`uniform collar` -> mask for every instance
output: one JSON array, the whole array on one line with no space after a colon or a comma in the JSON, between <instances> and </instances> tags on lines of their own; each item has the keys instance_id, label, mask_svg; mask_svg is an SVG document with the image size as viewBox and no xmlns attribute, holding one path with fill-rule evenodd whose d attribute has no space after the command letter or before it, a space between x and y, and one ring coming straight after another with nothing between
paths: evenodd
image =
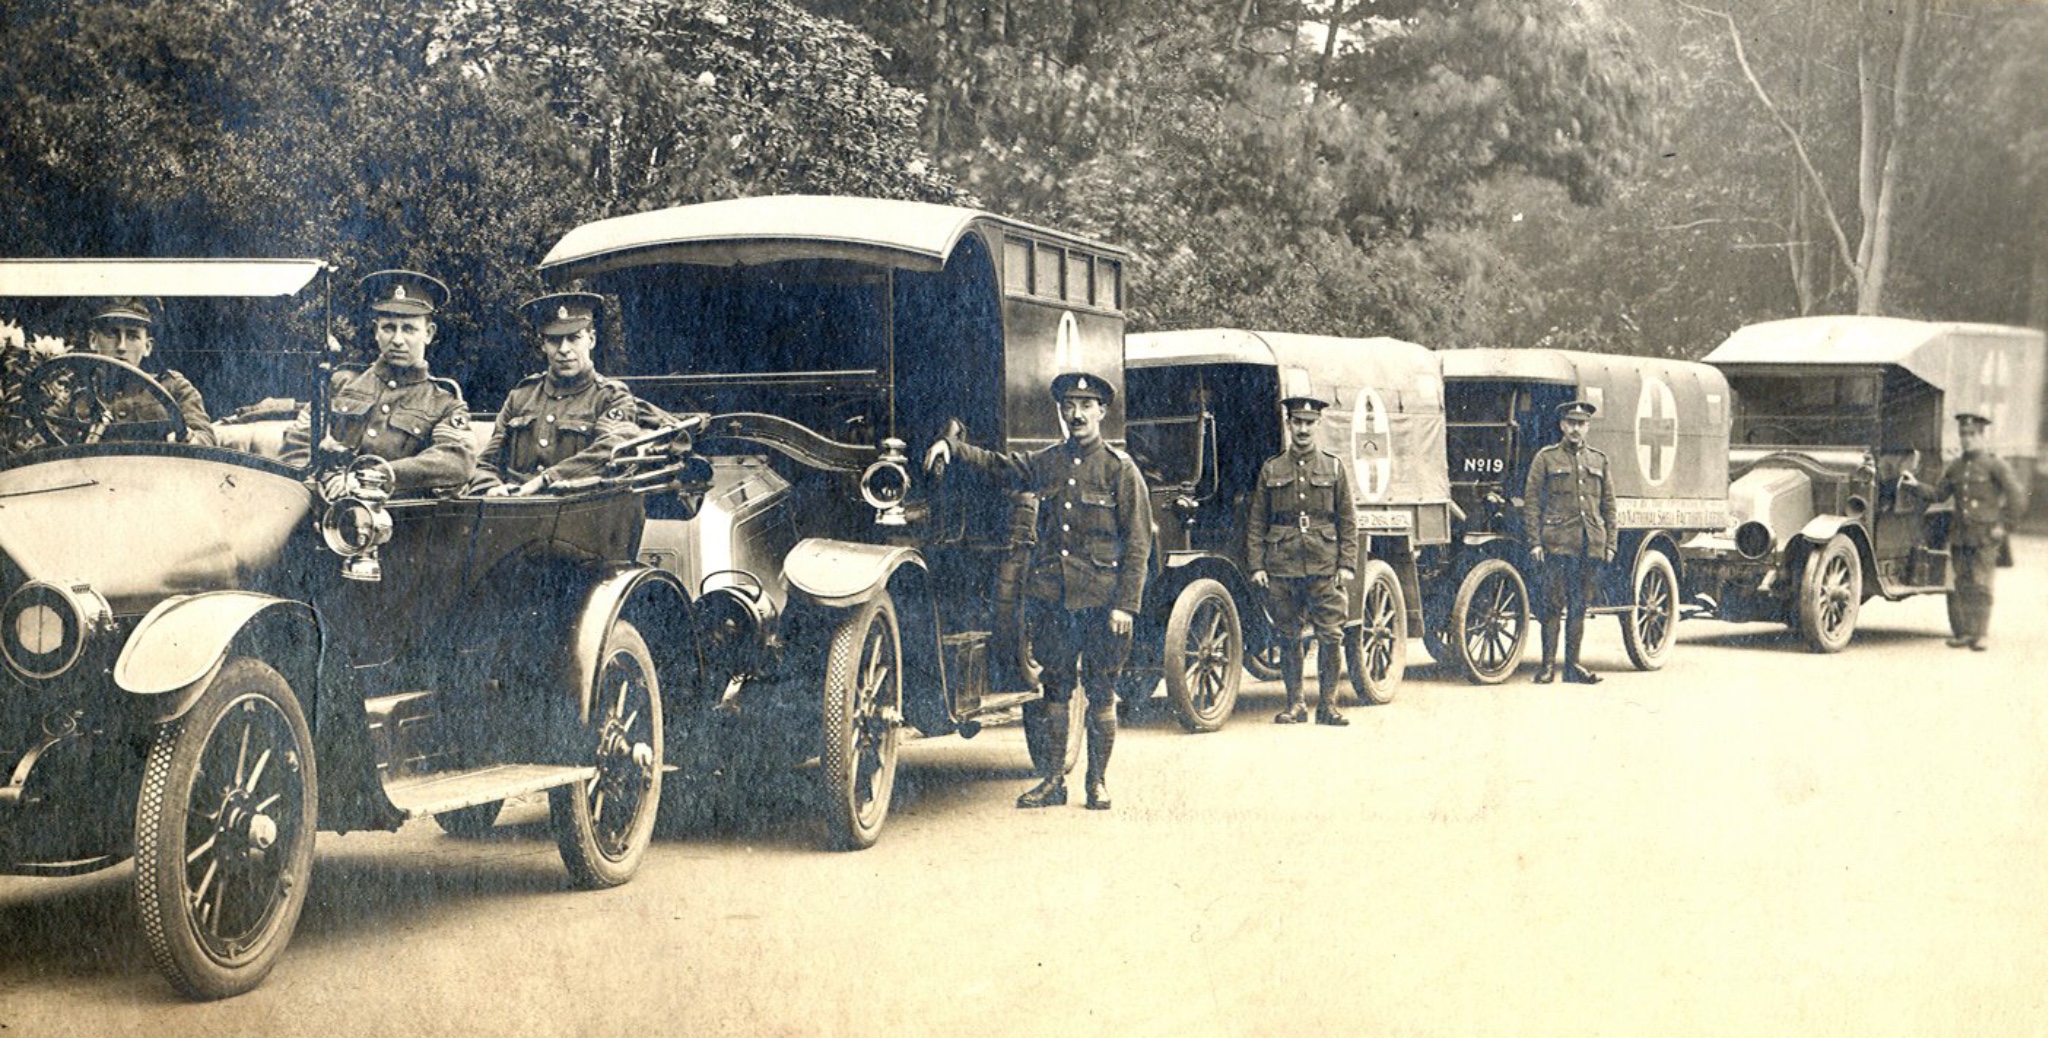
<instances>
[{"instance_id":1,"label":"uniform collar","mask_svg":"<svg viewBox=\"0 0 2048 1038\"><path fill-rule=\"evenodd\" d=\"M1061 445L1068 455L1078 458L1090 456L1106 448L1108 442L1102 437L1098 436L1091 444L1083 446L1070 439L1063 439Z\"/></svg>"},{"instance_id":2,"label":"uniform collar","mask_svg":"<svg viewBox=\"0 0 2048 1038\"><path fill-rule=\"evenodd\" d=\"M542 384L544 391L555 396L563 396L573 394L586 389L595 382L595 369L586 369L577 376L567 380L558 380L551 374L543 374Z\"/></svg>"},{"instance_id":3,"label":"uniform collar","mask_svg":"<svg viewBox=\"0 0 2048 1038\"><path fill-rule=\"evenodd\" d=\"M372 363L368 372L382 382L406 385L425 381L429 376L428 368L424 366L412 368L399 368L391 366L380 359Z\"/></svg>"},{"instance_id":4,"label":"uniform collar","mask_svg":"<svg viewBox=\"0 0 2048 1038\"><path fill-rule=\"evenodd\" d=\"M1319 445L1312 444L1305 449L1298 449L1290 442L1286 452L1287 456L1298 461L1310 460L1320 453Z\"/></svg>"}]
</instances>

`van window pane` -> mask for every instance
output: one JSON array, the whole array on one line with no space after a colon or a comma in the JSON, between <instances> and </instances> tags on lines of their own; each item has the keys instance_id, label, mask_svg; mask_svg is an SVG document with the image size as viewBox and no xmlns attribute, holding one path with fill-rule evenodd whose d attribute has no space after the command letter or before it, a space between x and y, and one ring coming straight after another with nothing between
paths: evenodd
<instances>
[{"instance_id":1,"label":"van window pane","mask_svg":"<svg viewBox=\"0 0 2048 1038\"><path fill-rule=\"evenodd\" d=\"M1007 291L1021 293L1029 291L1031 262L1031 244L1027 239L1005 238L1005 276L1004 281Z\"/></svg>"},{"instance_id":2,"label":"van window pane","mask_svg":"<svg viewBox=\"0 0 2048 1038\"><path fill-rule=\"evenodd\" d=\"M1096 279L1094 297L1095 305L1111 309L1120 309L1120 262L1104 259L1096 263Z\"/></svg>"},{"instance_id":3,"label":"van window pane","mask_svg":"<svg viewBox=\"0 0 2048 1038\"><path fill-rule=\"evenodd\" d=\"M1061 250L1040 244L1036 249L1036 262L1034 268L1033 294L1056 299L1061 296L1060 283L1064 257Z\"/></svg>"},{"instance_id":4,"label":"van window pane","mask_svg":"<svg viewBox=\"0 0 2048 1038\"><path fill-rule=\"evenodd\" d=\"M1081 253L1069 253L1067 263L1066 300L1086 304L1090 302L1091 279L1090 275L1091 257Z\"/></svg>"}]
</instances>

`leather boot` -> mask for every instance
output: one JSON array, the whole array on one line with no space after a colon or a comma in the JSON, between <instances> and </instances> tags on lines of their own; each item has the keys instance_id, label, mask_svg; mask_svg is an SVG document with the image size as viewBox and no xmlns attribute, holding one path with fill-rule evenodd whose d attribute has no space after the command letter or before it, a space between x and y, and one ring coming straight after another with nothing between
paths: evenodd
<instances>
[{"instance_id":1,"label":"leather boot","mask_svg":"<svg viewBox=\"0 0 2048 1038\"><path fill-rule=\"evenodd\" d=\"M1025 725L1033 725L1035 712L1041 746L1046 747L1045 767L1041 768L1041 781L1016 800L1017 808L1040 808L1064 805L1068 801L1064 778L1065 749L1069 735L1069 716L1066 704L1045 703L1042 709L1034 712L1027 706L1025 710Z\"/></svg>"},{"instance_id":2,"label":"leather boot","mask_svg":"<svg viewBox=\"0 0 2048 1038\"><path fill-rule=\"evenodd\" d=\"M1603 680L1578 663L1584 632L1584 615L1581 613L1567 618L1566 631L1565 662L1563 680L1570 683L1593 685Z\"/></svg>"},{"instance_id":3,"label":"leather boot","mask_svg":"<svg viewBox=\"0 0 2048 1038\"><path fill-rule=\"evenodd\" d=\"M1339 679L1338 670L1341 663L1341 647L1337 644L1327 643L1320 646L1318 657L1319 700L1315 715L1315 724L1331 726L1347 726L1350 722L1336 709L1335 702Z\"/></svg>"},{"instance_id":4,"label":"leather boot","mask_svg":"<svg viewBox=\"0 0 2048 1038\"><path fill-rule=\"evenodd\" d=\"M1114 706L1104 708L1091 707L1087 717L1087 755L1085 807L1090 810L1108 810L1112 806L1106 783L1106 769L1113 750L1117 728L1117 721Z\"/></svg>"},{"instance_id":5,"label":"leather boot","mask_svg":"<svg viewBox=\"0 0 2048 1038\"><path fill-rule=\"evenodd\" d=\"M1308 720L1302 685L1304 661L1298 637L1282 653L1282 676L1287 698L1287 708L1274 716L1274 724L1299 724Z\"/></svg>"},{"instance_id":6,"label":"leather boot","mask_svg":"<svg viewBox=\"0 0 2048 1038\"><path fill-rule=\"evenodd\" d=\"M1534 679L1535 683L1546 684L1554 682L1557 676L1555 665L1558 637L1557 622L1555 618L1545 617L1539 623L1542 652L1541 662Z\"/></svg>"}]
</instances>

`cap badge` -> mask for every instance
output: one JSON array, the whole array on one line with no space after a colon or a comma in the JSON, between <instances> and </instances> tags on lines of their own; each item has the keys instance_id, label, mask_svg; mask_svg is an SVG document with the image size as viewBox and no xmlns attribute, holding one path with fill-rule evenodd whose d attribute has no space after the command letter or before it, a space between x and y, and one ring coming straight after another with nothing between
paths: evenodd
<instances>
[{"instance_id":1,"label":"cap badge","mask_svg":"<svg viewBox=\"0 0 2048 1038\"><path fill-rule=\"evenodd\" d=\"M566 320L570 318L570 314L566 305L559 307L557 317L560 320Z\"/></svg>"},{"instance_id":2,"label":"cap badge","mask_svg":"<svg viewBox=\"0 0 2048 1038\"><path fill-rule=\"evenodd\" d=\"M408 298L405 290L402 284L394 286L394 290L392 298L395 300L404 300Z\"/></svg>"}]
</instances>

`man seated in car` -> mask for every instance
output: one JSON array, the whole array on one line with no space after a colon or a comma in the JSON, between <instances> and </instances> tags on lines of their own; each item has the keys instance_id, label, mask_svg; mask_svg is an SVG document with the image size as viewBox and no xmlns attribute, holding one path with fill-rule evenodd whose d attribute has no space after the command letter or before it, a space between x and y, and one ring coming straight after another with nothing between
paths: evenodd
<instances>
[{"instance_id":1,"label":"man seated in car","mask_svg":"<svg viewBox=\"0 0 2048 1038\"><path fill-rule=\"evenodd\" d=\"M87 344L90 352L141 368L154 349L153 325L160 306L153 298L126 297L105 300L96 306L87 327ZM139 385L113 385L117 394L107 400L109 425L100 438L109 441L162 438L170 422L159 400ZM168 368L148 373L168 393L177 406L188 431L188 442L205 445L215 444L215 434L200 392L180 373Z\"/></svg>"},{"instance_id":2,"label":"man seated in car","mask_svg":"<svg viewBox=\"0 0 2048 1038\"><path fill-rule=\"evenodd\" d=\"M542 296L521 305L521 314L537 331L547 370L524 378L508 395L481 458L471 488L492 496L536 494L562 482L598 475L614 449L636 436L639 408L633 395L623 384L595 373L593 357L603 300L595 294L573 292Z\"/></svg>"},{"instance_id":3,"label":"man seated in car","mask_svg":"<svg viewBox=\"0 0 2048 1038\"><path fill-rule=\"evenodd\" d=\"M476 465L467 407L458 383L430 375L426 353L438 330L433 316L448 298L447 286L427 275L407 270L386 270L369 274L359 284L369 308L378 357L366 371L338 376L329 403L329 425L322 451L376 456L389 462L396 483L390 490L400 493L463 487ZM310 417L303 415L285 437L284 461L304 465L310 454ZM328 487L329 497L351 493L351 487Z\"/></svg>"}]
</instances>

